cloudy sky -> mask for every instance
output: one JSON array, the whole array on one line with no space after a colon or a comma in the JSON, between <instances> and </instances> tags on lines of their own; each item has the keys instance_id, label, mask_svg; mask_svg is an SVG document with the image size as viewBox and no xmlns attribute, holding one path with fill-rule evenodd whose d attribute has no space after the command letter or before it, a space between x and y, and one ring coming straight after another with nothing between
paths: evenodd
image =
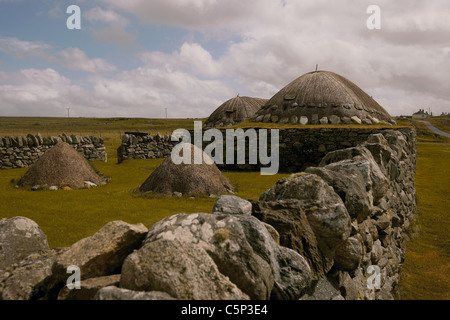
<instances>
[{"instance_id":1,"label":"cloudy sky","mask_svg":"<svg viewBox=\"0 0 450 320\"><path fill-rule=\"evenodd\" d=\"M206 117L223 102L239 94L264 98L269 98L288 83L319 65L319 69L335 72L351 80L372 96L392 115L410 114L420 108L431 109L435 115L450 111L450 6L449 0L370 0L83 0L60 1L0 0L0 116L65 116L69 107L71 116L86 117L165 117L165 107L170 118ZM69 30L65 24L69 16L66 12L68 5L78 5L81 10L81 30ZM366 23L370 15L365 11L373 3L381 8L381 30L368 30Z\"/></svg>"}]
</instances>

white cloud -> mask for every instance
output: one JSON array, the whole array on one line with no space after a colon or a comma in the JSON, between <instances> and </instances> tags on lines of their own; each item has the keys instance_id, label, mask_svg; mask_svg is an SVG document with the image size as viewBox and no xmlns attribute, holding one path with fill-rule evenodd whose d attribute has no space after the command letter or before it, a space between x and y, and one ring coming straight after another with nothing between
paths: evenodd
<instances>
[{"instance_id":1,"label":"white cloud","mask_svg":"<svg viewBox=\"0 0 450 320\"><path fill-rule=\"evenodd\" d=\"M22 58L28 55L41 56L45 55L45 52L51 49L52 47L45 43L38 41L24 41L14 37L0 37L0 51L12 55Z\"/></svg>"},{"instance_id":2,"label":"white cloud","mask_svg":"<svg viewBox=\"0 0 450 320\"><path fill-rule=\"evenodd\" d=\"M163 65L167 68L174 68L188 71L188 72L196 75L215 76L217 77L221 75L223 71L220 64L214 60L210 53L197 43L185 43L181 46L180 50L171 54L166 54L159 52L145 52L140 55L142 61L148 66L155 67Z\"/></svg>"},{"instance_id":3,"label":"white cloud","mask_svg":"<svg viewBox=\"0 0 450 320\"><path fill-rule=\"evenodd\" d=\"M99 7L95 7L83 13L83 17L87 19L88 21L93 22L113 23L117 23L122 26L127 26L129 23L128 19L127 19L120 15L116 12L112 10L105 10Z\"/></svg>"},{"instance_id":4,"label":"white cloud","mask_svg":"<svg viewBox=\"0 0 450 320\"><path fill-rule=\"evenodd\" d=\"M42 85L43 111L45 102L69 100L75 104L82 115L108 116L113 115L157 117L164 115L164 108L168 107L170 116L189 117L206 116L223 102L237 94L269 98L285 85L302 74L313 70L318 63L320 69L333 71L351 80L372 96L393 115L409 114L418 109L430 107L437 113L450 110L450 96L448 85L450 72L448 39L450 26L447 22L450 10L446 0L427 2L417 0L399 1L378 0L382 12L382 30L369 31L366 27L367 6L374 3L368 0L316 1L232 0L166 0L162 1L128 0L102 0L106 8L95 7L83 14L92 24L99 24L100 28L91 30L95 38L123 47L136 45L138 35L126 29L145 31L154 25L184 28L186 33L195 34L188 42L181 43L175 52L146 51L138 53L142 63L140 67L118 73L112 65L100 57L92 59L79 49L69 48L54 54L56 61L66 68L86 71L88 75L78 85L51 77L51 73L42 71L42 77L50 81L47 90ZM15 38L0 38L0 51L11 54L32 55L47 54L54 49L43 43L22 41ZM0 96L0 106L5 104L1 99L6 96L9 104L15 98L5 93L5 86L16 92L30 91L28 98L39 96L31 79L18 72L7 77L23 79L13 85L6 80ZM206 49L215 44L211 39L222 43L223 51L215 50L214 56ZM132 18L126 19L124 13L137 17L142 28ZM53 90L60 90L59 96L54 94Z\"/></svg>"},{"instance_id":5,"label":"white cloud","mask_svg":"<svg viewBox=\"0 0 450 320\"><path fill-rule=\"evenodd\" d=\"M72 70L78 70L90 73L107 72L111 72L116 70L116 67L110 64L103 59L98 58L90 59L83 51L78 48L69 48L56 53L53 59L62 65L66 68Z\"/></svg>"}]
</instances>

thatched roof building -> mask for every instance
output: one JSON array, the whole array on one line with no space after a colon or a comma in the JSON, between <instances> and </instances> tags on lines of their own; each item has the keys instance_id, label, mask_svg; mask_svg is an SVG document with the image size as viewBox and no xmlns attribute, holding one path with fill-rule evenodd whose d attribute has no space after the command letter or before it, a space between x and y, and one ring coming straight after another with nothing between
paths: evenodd
<instances>
[{"instance_id":1,"label":"thatched roof building","mask_svg":"<svg viewBox=\"0 0 450 320\"><path fill-rule=\"evenodd\" d=\"M205 128L230 126L237 124L246 120L253 116L267 101L267 99L263 99L243 96L242 98L238 95L237 97L230 99L217 108L204 123Z\"/></svg>"},{"instance_id":2,"label":"thatched roof building","mask_svg":"<svg viewBox=\"0 0 450 320\"><path fill-rule=\"evenodd\" d=\"M222 173L217 167L215 163L211 160L212 164L208 164L204 161L208 155L194 145L189 144L191 149L191 164L175 164L169 155L151 174L143 184L139 187L138 191L143 193L148 192L170 196L177 192L186 195L217 195L229 192L235 190L230 181ZM195 150L200 151L202 155L202 164L195 164L194 161Z\"/></svg>"},{"instance_id":3,"label":"thatched roof building","mask_svg":"<svg viewBox=\"0 0 450 320\"><path fill-rule=\"evenodd\" d=\"M72 147L68 144L64 142L60 142L49 149L33 164L19 181L17 186L24 187L32 187L37 185L41 186L45 185L50 186L68 186L72 188L78 188L85 187L86 182L98 185L106 183L106 179L97 174L96 172L86 159Z\"/></svg>"},{"instance_id":4,"label":"thatched roof building","mask_svg":"<svg viewBox=\"0 0 450 320\"><path fill-rule=\"evenodd\" d=\"M315 71L303 75L290 83L273 96L251 119L258 122L295 123L307 124L344 123L356 122L369 124L376 123L381 121L393 123L393 120L386 110L381 106L371 97L351 81L335 73L326 71Z\"/></svg>"}]
</instances>

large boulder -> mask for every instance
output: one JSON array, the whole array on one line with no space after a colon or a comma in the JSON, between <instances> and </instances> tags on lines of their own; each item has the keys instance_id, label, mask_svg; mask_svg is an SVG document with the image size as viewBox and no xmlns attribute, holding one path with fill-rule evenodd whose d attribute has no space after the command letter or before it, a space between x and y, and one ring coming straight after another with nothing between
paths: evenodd
<instances>
[{"instance_id":1,"label":"large boulder","mask_svg":"<svg viewBox=\"0 0 450 320\"><path fill-rule=\"evenodd\" d=\"M148 229L144 225L140 224L131 225L122 221L113 221L108 223L93 235L80 240L74 244L66 251L58 256L53 267L53 273L58 277L65 281L67 277L67 268L72 265L77 266L80 270L81 279L83 280L91 278L105 276L119 273L123 262L128 255L140 246L147 233Z\"/></svg>"},{"instance_id":2,"label":"large boulder","mask_svg":"<svg viewBox=\"0 0 450 320\"><path fill-rule=\"evenodd\" d=\"M48 250L49 248L46 235L35 222L27 218L18 216L13 218L0 220L0 256L2 257L0 260L0 270L5 270L11 268L13 264L17 264L18 263L32 253Z\"/></svg>"},{"instance_id":3,"label":"large boulder","mask_svg":"<svg viewBox=\"0 0 450 320\"><path fill-rule=\"evenodd\" d=\"M290 175L290 177L281 179L270 189L260 196L260 201L273 201L294 199L299 201L300 208L304 210L309 223L319 242L319 246L326 256L331 256L336 248L345 240L350 236L351 226L350 217L342 200L331 187L321 178L315 174L303 173Z\"/></svg>"},{"instance_id":4,"label":"large boulder","mask_svg":"<svg viewBox=\"0 0 450 320\"><path fill-rule=\"evenodd\" d=\"M192 243L201 248L209 255L217 266L219 271L252 299L267 299L271 297L277 299L297 299L303 290L310 282L310 268L303 257L289 248L280 247L273 239L264 224L253 216L240 214L234 215L197 213L199 214L180 214L166 218L155 224L150 230L144 244L159 240L166 240Z\"/></svg>"},{"instance_id":5,"label":"large boulder","mask_svg":"<svg viewBox=\"0 0 450 320\"><path fill-rule=\"evenodd\" d=\"M229 279L220 273L214 262L204 249L192 243L167 240L157 240L145 244L142 248L128 256L123 265L120 287L136 291L164 291L177 299L186 300L216 300L220 299L231 300L241 300L248 299L247 295L243 294Z\"/></svg>"},{"instance_id":6,"label":"large boulder","mask_svg":"<svg viewBox=\"0 0 450 320\"><path fill-rule=\"evenodd\" d=\"M372 191L374 204L376 205L380 199L384 196L389 186L389 181L383 173L376 162L371 153L367 148L361 146L333 151L326 154L319 164L322 167L327 166L328 169L333 170L336 166L355 169L361 172L366 183L366 191Z\"/></svg>"},{"instance_id":7,"label":"large boulder","mask_svg":"<svg viewBox=\"0 0 450 320\"><path fill-rule=\"evenodd\" d=\"M319 176L330 185L343 201L348 212L351 217L361 222L371 214L373 205L372 204L373 199L366 190L366 185L362 173L354 168L348 168L335 165L336 166L314 167L310 167L306 169L306 172L315 174Z\"/></svg>"},{"instance_id":8,"label":"large boulder","mask_svg":"<svg viewBox=\"0 0 450 320\"><path fill-rule=\"evenodd\" d=\"M31 254L23 260L12 270L6 273L2 280L0 278L0 297L4 300L20 300L43 299L56 299L59 289L58 282L53 276L52 267L58 255L68 249L65 248L59 248Z\"/></svg>"},{"instance_id":9,"label":"large boulder","mask_svg":"<svg viewBox=\"0 0 450 320\"><path fill-rule=\"evenodd\" d=\"M302 255L308 263L311 269L314 279L321 277L329 271L334 263L332 254L327 256L320 250L318 241L307 219L305 212L301 207L302 203L298 200L280 200L272 202L253 201L253 210L252 214L260 220L272 226L278 232L280 245L290 248Z\"/></svg>"}]
</instances>

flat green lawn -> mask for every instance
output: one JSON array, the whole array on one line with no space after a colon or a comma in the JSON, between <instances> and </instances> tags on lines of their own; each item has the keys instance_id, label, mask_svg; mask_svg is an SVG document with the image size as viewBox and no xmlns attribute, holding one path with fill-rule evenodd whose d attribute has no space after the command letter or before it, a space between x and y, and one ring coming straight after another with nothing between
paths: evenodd
<instances>
[{"instance_id":1,"label":"flat green lawn","mask_svg":"<svg viewBox=\"0 0 450 320\"><path fill-rule=\"evenodd\" d=\"M450 176L450 169L449 165L450 153L450 144L426 144L418 143L418 158L416 174L416 191L419 216L415 224L420 228L418 237L407 243L406 259L402 269L399 287L400 299L414 300L421 299L450 299Z\"/></svg>"},{"instance_id":2,"label":"flat green lawn","mask_svg":"<svg viewBox=\"0 0 450 320\"><path fill-rule=\"evenodd\" d=\"M91 235L108 222L114 220L122 220L129 223L143 223L146 227L150 227L156 222L167 216L179 213L211 212L215 199L205 196L191 199L187 197L175 198L159 196L143 196L134 192L140 185L162 161L161 159L154 160L129 160L119 165L113 162L104 163L100 162L93 163L94 167L103 175L111 177L110 183L99 188L65 191L40 191L34 192L15 188L11 182L12 178L17 181L28 169L0 170L0 218L8 218L16 216L25 216L37 222L47 236L51 247L69 246L78 240ZM238 189L237 195L243 198L257 200L260 194L268 189L278 180L288 175L261 176L259 172L242 173L236 172L225 172L225 174Z\"/></svg>"}]
</instances>

